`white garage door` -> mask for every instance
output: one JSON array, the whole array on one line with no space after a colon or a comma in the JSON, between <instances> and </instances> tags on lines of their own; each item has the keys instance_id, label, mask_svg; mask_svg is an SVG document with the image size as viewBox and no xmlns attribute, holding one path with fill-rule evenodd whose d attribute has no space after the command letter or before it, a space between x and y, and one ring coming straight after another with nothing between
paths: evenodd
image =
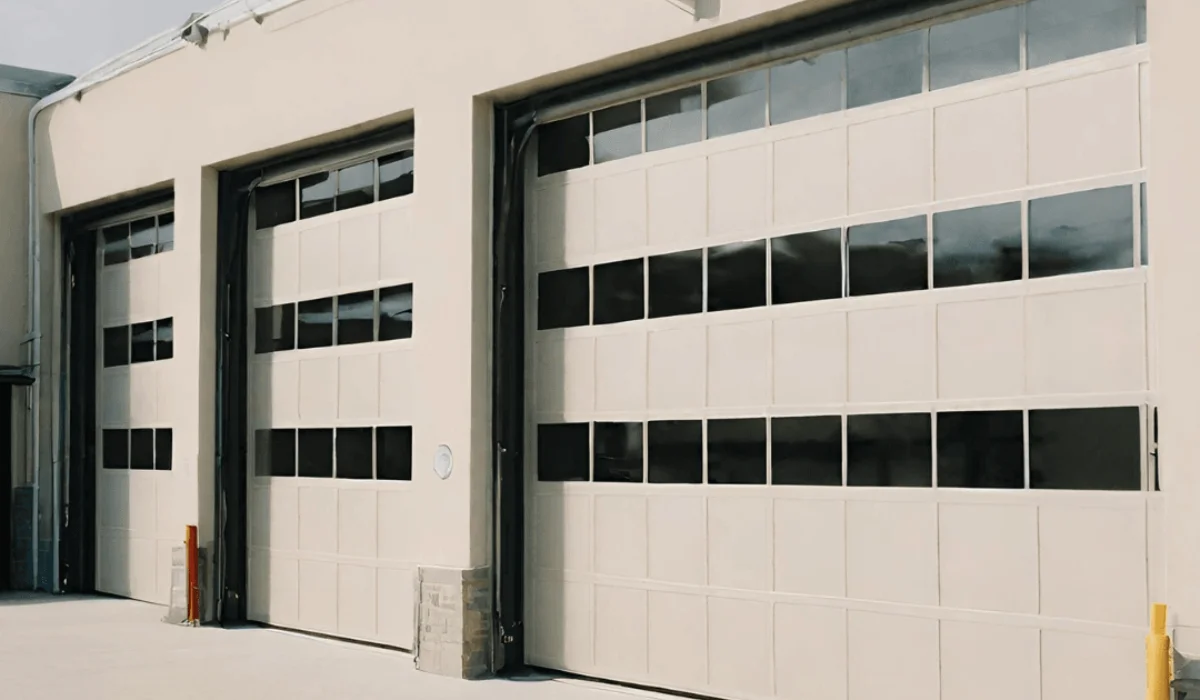
<instances>
[{"instance_id":1,"label":"white garage door","mask_svg":"<svg viewBox=\"0 0 1200 700\"><path fill-rule=\"evenodd\" d=\"M1129 698L1142 692L1142 643L1148 600L1162 594L1159 504L1143 444L1154 370L1148 351L1142 129L1149 54L1141 38L1144 10L1131 0L1033 0L819 50L810 56L660 92L541 127L528 196L529 383L527 577L528 658L535 665L691 692L737 698Z\"/></svg>"},{"instance_id":2,"label":"white garage door","mask_svg":"<svg viewBox=\"0 0 1200 700\"><path fill-rule=\"evenodd\" d=\"M163 604L169 599L171 548L183 542L183 521L176 506L172 467L173 343L174 299L171 286L175 227L170 203L156 209L145 210L98 225L99 248L97 393L101 466L97 471L97 591Z\"/></svg>"},{"instance_id":3,"label":"white garage door","mask_svg":"<svg viewBox=\"0 0 1200 700\"><path fill-rule=\"evenodd\" d=\"M275 625L410 648L412 640L412 541L407 516L411 509L413 344L420 341L413 322L412 248L413 156L411 145L261 187L256 192L250 229L252 290L250 377L250 431L254 444L249 489L249 612L251 619Z\"/></svg>"}]
</instances>

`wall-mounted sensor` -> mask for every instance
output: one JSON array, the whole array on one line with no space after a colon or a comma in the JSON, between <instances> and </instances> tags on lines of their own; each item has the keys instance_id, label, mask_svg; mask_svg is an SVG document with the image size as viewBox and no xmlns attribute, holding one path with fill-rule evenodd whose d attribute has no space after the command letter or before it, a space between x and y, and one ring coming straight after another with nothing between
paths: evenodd
<instances>
[{"instance_id":1,"label":"wall-mounted sensor","mask_svg":"<svg viewBox=\"0 0 1200 700\"><path fill-rule=\"evenodd\" d=\"M201 47L205 45L209 32L208 28L205 27L198 21L203 15L199 13L193 13L185 24L181 36L185 41Z\"/></svg>"}]
</instances>

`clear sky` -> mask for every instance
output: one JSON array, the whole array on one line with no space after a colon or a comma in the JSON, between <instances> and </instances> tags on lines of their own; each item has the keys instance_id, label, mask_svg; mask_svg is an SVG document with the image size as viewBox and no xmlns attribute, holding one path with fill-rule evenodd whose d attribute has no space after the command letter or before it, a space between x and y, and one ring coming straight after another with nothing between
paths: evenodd
<instances>
[{"instance_id":1,"label":"clear sky","mask_svg":"<svg viewBox=\"0 0 1200 700\"><path fill-rule=\"evenodd\" d=\"M183 24L191 13L206 11L219 4L221 0L0 0L0 64L78 75L167 28Z\"/></svg>"}]
</instances>

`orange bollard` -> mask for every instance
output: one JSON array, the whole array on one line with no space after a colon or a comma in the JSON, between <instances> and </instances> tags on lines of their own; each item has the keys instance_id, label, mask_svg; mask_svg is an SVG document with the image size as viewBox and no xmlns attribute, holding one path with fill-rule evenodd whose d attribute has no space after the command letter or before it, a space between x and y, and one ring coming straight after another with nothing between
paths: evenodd
<instances>
[{"instance_id":1,"label":"orange bollard","mask_svg":"<svg viewBox=\"0 0 1200 700\"><path fill-rule=\"evenodd\" d=\"M189 524L186 528L185 538L187 562L187 589L188 593L187 606L187 623L193 625L198 624L199 618L198 551L198 541L197 526Z\"/></svg>"},{"instance_id":2,"label":"orange bollard","mask_svg":"<svg viewBox=\"0 0 1200 700\"><path fill-rule=\"evenodd\" d=\"M1151 629L1146 638L1146 700L1170 700L1170 668L1171 646L1170 639L1166 632L1166 618L1167 610L1165 604L1155 603L1151 609Z\"/></svg>"}]
</instances>

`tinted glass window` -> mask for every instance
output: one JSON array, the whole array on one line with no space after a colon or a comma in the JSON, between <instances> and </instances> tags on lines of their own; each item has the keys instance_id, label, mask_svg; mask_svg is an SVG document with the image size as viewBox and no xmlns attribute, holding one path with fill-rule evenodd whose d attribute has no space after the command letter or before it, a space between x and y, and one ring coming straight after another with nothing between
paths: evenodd
<instances>
[{"instance_id":1,"label":"tinted glass window","mask_svg":"<svg viewBox=\"0 0 1200 700\"><path fill-rule=\"evenodd\" d=\"M918 30L881 39L849 48L847 57L848 73L847 103L852 108L921 93L923 86L926 30Z\"/></svg>"},{"instance_id":2,"label":"tinted glass window","mask_svg":"<svg viewBox=\"0 0 1200 700\"><path fill-rule=\"evenodd\" d=\"M103 250L103 261L105 265L117 264L126 262L130 259L129 236L129 224L122 224L106 228L101 231Z\"/></svg>"},{"instance_id":3,"label":"tinted glass window","mask_svg":"<svg viewBox=\"0 0 1200 700\"><path fill-rule=\"evenodd\" d=\"M538 326L540 330L581 326L586 326L589 322L589 269L584 267L540 273L538 277Z\"/></svg>"},{"instance_id":4,"label":"tinted glass window","mask_svg":"<svg viewBox=\"0 0 1200 700\"><path fill-rule=\"evenodd\" d=\"M112 367L125 365L129 363L129 326L120 326L119 327L105 328L103 332L104 352L103 359L104 367Z\"/></svg>"},{"instance_id":5,"label":"tinted glass window","mask_svg":"<svg viewBox=\"0 0 1200 700\"><path fill-rule=\"evenodd\" d=\"M692 250L649 257L649 317L655 318L695 313L703 311L703 250Z\"/></svg>"},{"instance_id":6,"label":"tinted glass window","mask_svg":"<svg viewBox=\"0 0 1200 700\"><path fill-rule=\"evenodd\" d=\"M766 123L766 70L755 70L708 81L707 120L707 136L712 138L764 127Z\"/></svg>"},{"instance_id":7,"label":"tinted glass window","mask_svg":"<svg viewBox=\"0 0 1200 700\"><path fill-rule=\"evenodd\" d=\"M649 483L701 483L703 479L703 426L700 420L649 421L647 429L648 479Z\"/></svg>"},{"instance_id":8,"label":"tinted glass window","mask_svg":"<svg viewBox=\"0 0 1200 700\"><path fill-rule=\"evenodd\" d=\"M642 423L594 423L594 482L628 482L639 483L643 481Z\"/></svg>"},{"instance_id":9,"label":"tinted glass window","mask_svg":"<svg viewBox=\"0 0 1200 700\"><path fill-rule=\"evenodd\" d=\"M540 176L587 166L590 162L589 138L590 134L589 115L584 114L578 116L540 126L538 132L538 171Z\"/></svg>"},{"instance_id":10,"label":"tinted glass window","mask_svg":"<svg viewBox=\"0 0 1200 700\"><path fill-rule=\"evenodd\" d=\"M375 160L339 169L337 181L336 209L340 211L372 203L374 199L375 177Z\"/></svg>"},{"instance_id":11,"label":"tinted glass window","mask_svg":"<svg viewBox=\"0 0 1200 700\"><path fill-rule=\"evenodd\" d=\"M159 215L157 226L157 253L169 252L174 249L174 217L173 213Z\"/></svg>"},{"instance_id":12,"label":"tinted glass window","mask_svg":"<svg viewBox=\"0 0 1200 700\"><path fill-rule=\"evenodd\" d=\"M1011 7L930 27L930 89L938 89L1018 71L1020 66L1020 24L1019 7Z\"/></svg>"},{"instance_id":13,"label":"tinted glass window","mask_svg":"<svg viewBox=\"0 0 1200 700\"><path fill-rule=\"evenodd\" d=\"M1133 233L1132 192L1128 185L1073 193L1033 200L1029 203L1029 277L1039 277L1132 267L1133 261Z\"/></svg>"},{"instance_id":14,"label":"tinted glass window","mask_svg":"<svg viewBox=\"0 0 1200 700\"><path fill-rule=\"evenodd\" d=\"M708 420L708 484L765 484L767 455L766 420L761 418Z\"/></svg>"},{"instance_id":15,"label":"tinted glass window","mask_svg":"<svg viewBox=\"0 0 1200 700\"><path fill-rule=\"evenodd\" d=\"M642 105L640 100L596 111L593 116L593 135L594 163L603 163L637 154L642 152Z\"/></svg>"},{"instance_id":16,"label":"tinted glass window","mask_svg":"<svg viewBox=\"0 0 1200 700\"><path fill-rule=\"evenodd\" d=\"M962 210L934 213L933 220L934 287L942 287L1019 280L1022 274L1021 203L1013 202Z\"/></svg>"},{"instance_id":17,"label":"tinted glass window","mask_svg":"<svg viewBox=\"0 0 1200 700\"><path fill-rule=\"evenodd\" d=\"M298 476L327 478L333 476L333 430L321 428L298 429Z\"/></svg>"},{"instance_id":18,"label":"tinted glass window","mask_svg":"<svg viewBox=\"0 0 1200 700\"><path fill-rule=\"evenodd\" d=\"M644 299L644 259L637 259L597 265L594 269L595 283L593 318L594 324L606 324L645 318Z\"/></svg>"},{"instance_id":19,"label":"tinted glass window","mask_svg":"<svg viewBox=\"0 0 1200 700\"><path fill-rule=\"evenodd\" d=\"M784 304L842 297L843 276L842 263L842 238L840 229L795 234L771 239L772 293L771 304Z\"/></svg>"},{"instance_id":20,"label":"tinted glass window","mask_svg":"<svg viewBox=\"0 0 1200 700\"><path fill-rule=\"evenodd\" d=\"M1027 39L1027 64L1032 68L1130 45L1136 41L1138 6L1137 0L1032 0L1026 5Z\"/></svg>"},{"instance_id":21,"label":"tinted glass window","mask_svg":"<svg viewBox=\"0 0 1200 700\"><path fill-rule=\"evenodd\" d=\"M978 488L1007 489L1024 487L1024 420L1021 410L1001 411L942 412L937 414L938 436L938 486L946 488Z\"/></svg>"},{"instance_id":22,"label":"tinted glass window","mask_svg":"<svg viewBox=\"0 0 1200 700\"><path fill-rule=\"evenodd\" d=\"M156 321L156 360L164 360L173 358L173 318L167 318Z\"/></svg>"},{"instance_id":23,"label":"tinted glass window","mask_svg":"<svg viewBox=\"0 0 1200 700\"><path fill-rule=\"evenodd\" d=\"M775 66L770 69L770 115L772 124L779 124L839 110L843 108L843 85L846 55L844 49Z\"/></svg>"},{"instance_id":24,"label":"tinted glass window","mask_svg":"<svg viewBox=\"0 0 1200 700\"><path fill-rule=\"evenodd\" d=\"M127 469L129 464L128 455L128 444L129 432L125 430L111 430L107 429L102 431L103 467L107 469Z\"/></svg>"},{"instance_id":25,"label":"tinted glass window","mask_svg":"<svg viewBox=\"0 0 1200 700\"><path fill-rule=\"evenodd\" d=\"M932 485L931 415L922 413L908 414L850 415L847 422L847 482L849 486L885 486L928 487Z\"/></svg>"},{"instance_id":26,"label":"tinted glass window","mask_svg":"<svg viewBox=\"0 0 1200 700\"><path fill-rule=\"evenodd\" d=\"M1145 265L1149 263L1148 245L1148 217L1146 183L1140 183L1140 200L1141 208L1140 212L1141 234L1141 256L1142 264Z\"/></svg>"},{"instance_id":27,"label":"tinted glass window","mask_svg":"<svg viewBox=\"0 0 1200 700\"><path fill-rule=\"evenodd\" d=\"M131 326L131 363L153 362L155 358L156 334L153 322L136 323Z\"/></svg>"},{"instance_id":28,"label":"tinted glass window","mask_svg":"<svg viewBox=\"0 0 1200 700\"><path fill-rule=\"evenodd\" d=\"M1136 0L1137 10L1137 43L1145 43L1147 39L1147 21L1146 0Z\"/></svg>"},{"instance_id":29,"label":"tinted glass window","mask_svg":"<svg viewBox=\"0 0 1200 700\"><path fill-rule=\"evenodd\" d=\"M292 429L257 430L255 435L256 447L256 476L262 476L291 477L296 475L296 431Z\"/></svg>"},{"instance_id":30,"label":"tinted glass window","mask_svg":"<svg viewBox=\"0 0 1200 700\"><path fill-rule=\"evenodd\" d=\"M338 428L335 435L336 443L336 477L343 479L373 479L373 444L371 428Z\"/></svg>"},{"instance_id":31,"label":"tinted glass window","mask_svg":"<svg viewBox=\"0 0 1200 700\"><path fill-rule=\"evenodd\" d=\"M904 219L849 227L847 235L848 243L849 295L854 296L927 289L926 219L923 215Z\"/></svg>"},{"instance_id":32,"label":"tinted glass window","mask_svg":"<svg viewBox=\"0 0 1200 700\"><path fill-rule=\"evenodd\" d=\"M1091 490L1141 490L1141 425L1138 407L1110 407L1106 408L1078 409L1035 410L1029 411L1029 440L1030 484L1031 488Z\"/></svg>"},{"instance_id":33,"label":"tinted glass window","mask_svg":"<svg viewBox=\"0 0 1200 700\"><path fill-rule=\"evenodd\" d=\"M584 423L540 424L537 429L538 450L537 457L538 480L543 481L588 481L590 477L589 457L591 450L589 442L589 423Z\"/></svg>"},{"instance_id":34,"label":"tinted glass window","mask_svg":"<svg viewBox=\"0 0 1200 700\"><path fill-rule=\"evenodd\" d=\"M156 245L156 221L154 217L133 221L130 225L129 245L131 257L135 259L151 256L155 251Z\"/></svg>"},{"instance_id":35,"label":"tinted glass window","mask_svg":"<svg viewBox=\"0 0 1200 700\"><path fill-rule=\"evenodd\" d=\"M370 291L339 295L337 302L338 306L337 321L338 328L337 339L337 345L371 342L374 340L374 327L376 315L375 306L375 291Z\"/></svg>"},{"instance_id":36,"label":"tinted glass window","mask_svg":"<svg viewBox=\"0 0 1200 700\"><path fill-rule=\"evenodd\" d=\"M777 417L772 419L772 483L780 485L842 486L842 420L840 416Z\"/></svg>"},{"instance_id":37,"label":"tinted glass window","mask_svg":"<svg viewBox=\"0 0 1200 700\"><path fill-rule=\"evenodd\" d=\"M256 189L255 194L255 216L257 229L263 229L294 221L296 217L296 182L292 180L267 187Z\"/></svg>"},{"instance_id":38,"label":"tinted glass window","mask_svg":"<svg viewBox=\"0 0 1200 700\"><path fill-rule=\"evenodd\" d=\"M765 240L744 243L734 243L708 248L708 294L707 311L719 311L764 306L766 302L766 273L767 261Z\"/></svg>"},{"instance_id":39,"label":"tinted glass window","mask_svg":"<svg viewBox=\"0 0 1200 700\"><path fill-rule=\"evenodd\" d=\"M333 300L328 298L298 302L297 347L301 349L323 347L327 347L333 345Z\"/></svg>"},{"instance_id":40,"label":"tinted glass window","mask_svg":"<svg viewBox=\"0 0 1200 700\"><path fill-rule=\"evenodd\" d=\"M414 152L409 149L378 159L379 193L379 200L384 200L400 196L411 194L414 188L415 168Z\"/></svg>"},{"instance_id":41,"label":"tinted glass window","mask_svg":"<svg viewBox=\"0 0 1200 700\"><path fill-rule=\"evenodd\" d=\"M335 185L336 181L335 174L330 172L320 172L300 178L300 191L301 195L300 218L302 219L334 212Z\"/></svg>"},{"instance_id":42,"label":"tinted glass window","mask_svg":"<svg viewBox=\"0 0 1200 700\"><path fill-rule=\"evenodd\" d=\"M382 480L392 480L409 481L412 477L412 428L407 425L397 427L380 427L376 429L376 478Z\"/></svg>"},{"instance_id":43,"label":"tinted glass window","mask_svg":"<svg viewBox=\"0 0 1200 700\"><path fill-rule=\"evenodd\" d=\"M413 285L405 284L380 290L379 323L379 340L384 341L411 338L413 334Z\"/></svg>"},{"instance_id":44,"label":"tinted glass window","mask_svg":"<svg viewBox=\"0 0 1200 700\"><path fill-rule=\"evenodd\" d=\"M167 471L171 470L173 465L173 430L169 429L157 429L155 432L155 470Z\"/></svg>"},{"instance_id":45,"label":"tinted glass window","mask_svg":"<svg viewBox=\"0 0 1200 700\"><path fill-rule=\"evenodd\" d=\"M699 84L668 93L646 98L645 102L646 118L646 151L653 151L695 142L702 138L702 93Z\"/></svg>"},{"instance_id":46,"label":"tinted glass window","mask_svg":"<svg viewBox=\"0 0 1200 700\"><path fill-rule=\"evenodd\" d=\"M291 350L295 348L295 304L286 304L278 306L256 309L255 324L256 341L255 346L256 353L260 354L269 352Z\"/></svg>"},{"instance_id":47,"label":"tinted glass window","mask_svg":"<svg viewBox=\"0 0 1200 700\"><path fill-rule=\"evenodd\" d=\"M130 468L138 470L154 470L155 464L154 429L132 429L130 433Z\"/></svg>"}]
</instances>

